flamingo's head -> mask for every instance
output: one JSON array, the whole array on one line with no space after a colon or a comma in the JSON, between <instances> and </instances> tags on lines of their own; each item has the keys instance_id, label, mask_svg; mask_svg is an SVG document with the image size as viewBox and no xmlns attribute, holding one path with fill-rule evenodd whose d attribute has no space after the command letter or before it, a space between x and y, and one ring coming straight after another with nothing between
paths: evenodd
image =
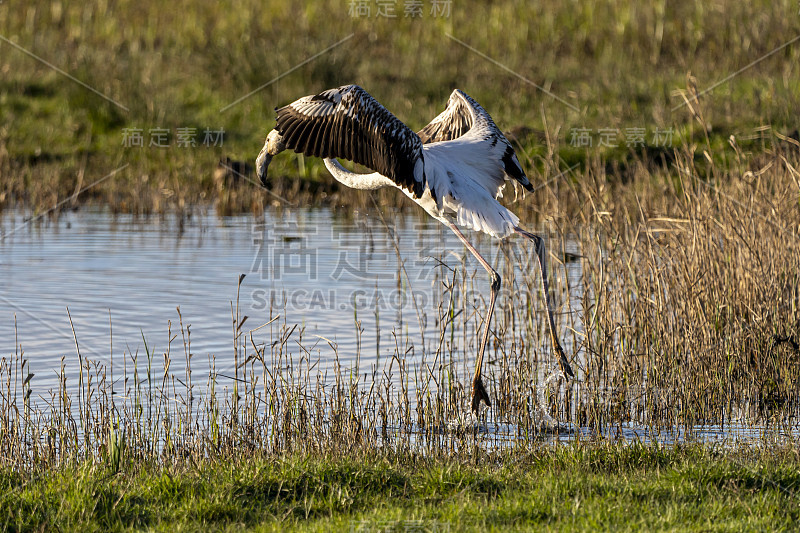
<instances>
[{"instance_id":1,"label":"flamingo's head","mask_svg":"<svg viewBox=\"0 0 800 533\"><path fill-rule=\"evenodd\" d=\"M268 167L273 157L286 149L286 147L278 130L272 129L266 138L265 143L256 160L256 166L257 174L262 184L266 187L267 181L267 175Z\"/></svg>"}]
</instances>

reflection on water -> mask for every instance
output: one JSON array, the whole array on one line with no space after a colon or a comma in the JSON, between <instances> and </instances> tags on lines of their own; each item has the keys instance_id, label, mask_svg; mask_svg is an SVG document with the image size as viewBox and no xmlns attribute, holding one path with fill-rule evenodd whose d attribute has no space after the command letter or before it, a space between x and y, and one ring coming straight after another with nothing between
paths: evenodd
<instances>
[{"instance_id":1,"label":"reflection on water","mask_svg":"<svg viewBox=\"0 0 800 533\"><path fill-rule=\"evenodd\" d=\"M68 307L82 353L106 360L113 347L115 352L143 350L143 337L160 350L165 342L168 321L178 322L176 306L180 306L186 323L191 323L198 352L223 352L229 345L230 306L228 302L234 294L236 275L247 270L252 259L252 245L246 220L217 220L205 217L184 223L182 233L174 219L138 219L99 212L64 213L55 221L24 225L20 217L6 218L2 227L7 236L0 242L0 274L3 280L0 290L0 336L3 351L14 351L14 317L20 344L30 358L33 371L56 367L61 356L73 357L76 351L67 312Z\"/></svg>"},{"instance_id":2,"label":"reflection on water","mask_svg":"<svg viewBox=\"0 0 800 533\"><path fill-rule=\"evenodd\" d=\"M359 357L362 363L397 352L398 343L410 345L409 357L438 346L435 306L441 305L439 285L465 264L466 251L454 236L437 222L411 214L399 215L385 225L373 212L336 217L330 210L304 209L256 219L250 216L216 217L212 211L183 221L174 216L139 218L94 209L63 213L56 219L28 223L20 213L6 213L2 219L0 251L0 352L24 351L40 386L55 384L55 370L64 356L68 372L77 368L74 328L81 355L107 362L110 354L164 353L170 337L179 333L179 311L190 332L191 350L196 360L215 356L217 370L233 367L233 313L248 317L244 330L255 329L254 341L267 341L277 323L300 324L299 333L324 365L333 360L333 347L344 365ZM467 297L481 304L489 291L486 275L470 256L465 270ZM474 242L500 268L503 262L495 242L476 234ZM180 337L170 348L174 352L184 351ZM279 320L269 328L256 329L277 316ZM246 275L237 293L237 280L241 273Z\"/></svg>"}]
</instances>

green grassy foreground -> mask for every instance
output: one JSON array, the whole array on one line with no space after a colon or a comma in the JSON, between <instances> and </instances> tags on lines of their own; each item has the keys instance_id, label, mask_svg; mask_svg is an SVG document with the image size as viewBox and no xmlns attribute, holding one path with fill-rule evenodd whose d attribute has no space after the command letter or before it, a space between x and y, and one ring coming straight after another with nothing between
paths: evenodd
<instances>
[{"instance_id":1,"label":"green grassy foreground","mask_svg":"<svg viewBox=\"0 0 800 533\"><path fill-rule=\"evenodd\" d=\"M800 517L800 460L795 449L719 451L693 444L662 449L637 445L575 445L521 453L503 452L503 457L486 456L470 463L408 455L341 457L228 458L199 465L167 468L131 465L116 475L103 466L73 466L25 478L7 468L0 470L0 523L6 531L46 530L79 531L134 529L174 530L243 529L247 530L372 531L612 530L689 531L794 530Z\"/></svg>"}]
</instances>

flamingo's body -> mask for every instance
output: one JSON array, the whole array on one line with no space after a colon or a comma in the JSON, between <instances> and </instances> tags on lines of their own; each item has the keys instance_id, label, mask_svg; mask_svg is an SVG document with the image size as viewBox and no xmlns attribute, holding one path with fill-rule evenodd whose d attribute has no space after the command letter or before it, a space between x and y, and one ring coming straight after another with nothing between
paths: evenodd
<instances>
[{"instance_id":1,"label":"flamingo's body","mask_svg":"<svg viewBox=\"0 0 800 533\"><path fill-rule=\"evenodd\" d=\"M430 215L450 228L490 274L492 293L484 334L477 358L473 386L472 409L477 411L481 399L491 405L481 379L483 355L488 338L490 321L501 282L499 275L467 240L458 227L484 232L500 240L516 232L532 240L536 246L541 270L552 343L564 375L572 377L572 371L556 335L548 288L543 239L519 228L519 218L498 202L507 179L529 190L533 189L509 142L480 105L460 90L454 90L444 111L418 133L413 132L360 87L349 85L305 97L277 110L277 126L268 135L264 146L256 161L259 176L264 183L271 158L286 149L324 158L325 165L338 181L351 188L371 190L387 186L399 188ZM344 158L363 165L374 171L370 174L353 173L344 168L335 158Z\"/></svg>"}]
</instances>

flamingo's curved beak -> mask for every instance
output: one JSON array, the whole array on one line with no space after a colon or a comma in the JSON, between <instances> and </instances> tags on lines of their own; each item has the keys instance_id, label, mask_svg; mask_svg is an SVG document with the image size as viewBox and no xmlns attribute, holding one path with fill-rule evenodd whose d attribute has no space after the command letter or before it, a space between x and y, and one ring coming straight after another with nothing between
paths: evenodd
<instances>
[{"instance_id":1,"label":"flamingo's curved beak","mask_svg":"<svg viewBox=\"0 0 800 533\"><path fill-rule=\"evenodd\" d=\"M263 147L256 160L256 167L257 173L262 185L266 187L267 169L273 157L286 149L286 146L279 131L273 128L267 136Z\"/></svg>"},{"instance_id":2,"label":"flamingo's curved beak","mask_svg":"<svg viewBox=\"0 0 800 533\"><path fill-rule=\"evenodd\" d=\"M266 142L256 159L256 169L258 177L262 185L266 187L267 181L267 170L272 158L272 156L268 154L268 148Z\"/></svg>"}]
</instances>

